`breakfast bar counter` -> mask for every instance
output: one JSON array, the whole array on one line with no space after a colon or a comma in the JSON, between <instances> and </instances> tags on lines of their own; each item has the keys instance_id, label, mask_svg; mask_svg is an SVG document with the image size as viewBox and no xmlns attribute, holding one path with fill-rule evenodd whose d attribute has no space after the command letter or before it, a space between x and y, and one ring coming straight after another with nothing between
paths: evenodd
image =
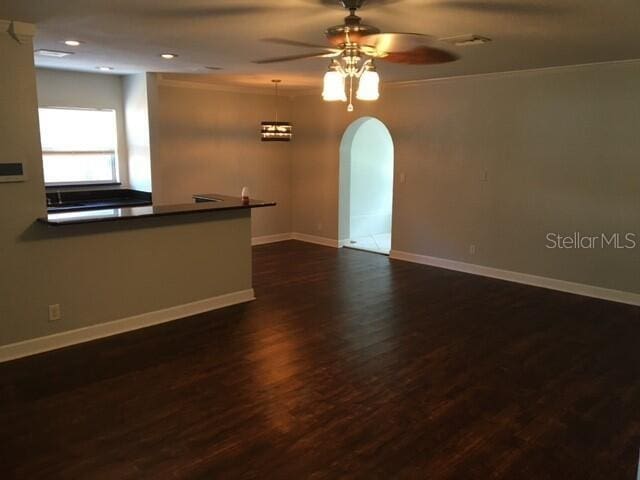
<instances>
[{"instance_id":1,"label":"breakfast bar counter","mask_svg":"<svg viewBox=\"0 0 640 480\"><path fill-rule=\"evenodd\" d=\"M46 217L38 218L39 222L52 226L75 225L79 224L128 220L140 218L190 214L221 211L238 210L275 206L276 202L269 202L253 199L245 200L241 198L211 193L209 194L198 194L193 196L195 203L168 205L155 205L134 207L112 208L56 213L49 213Z\"/></svg>"}]
</instances>

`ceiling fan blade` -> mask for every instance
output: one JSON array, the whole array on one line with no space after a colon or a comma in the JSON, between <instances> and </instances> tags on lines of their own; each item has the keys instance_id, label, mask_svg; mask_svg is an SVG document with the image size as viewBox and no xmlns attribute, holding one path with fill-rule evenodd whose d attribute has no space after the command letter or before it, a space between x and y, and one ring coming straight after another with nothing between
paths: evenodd
<instances>
[{"instance_id":1,"label":"ceiling fan blade","mask_svg":"<svg viewBox=\"0 0 640 480\"><path fill-rule=\"evenodd\" d=\"M340 55L340 51L336 52L317 52L298 55L280 57L258 60L253 61L252 63L261 64L266 64L284 62L310 58L329 58L334 57Z\"/></svg>"},{"instance_id":2,"label":"ceiling fan blade","mask_svg":"<svg viewBox=\"0 0 640 480\"><path fill-rule=\"evenodd\" d=\"M316 48L329 49L326 45L313 44L309 43L291 40L279 38L265 38L261 41L278 44L293 46L309 48Z\"/></svg>"},{"instance_id":3,"label":"ceiling fan blade","mask_svg":"<svg viewBox=\"0 0 640 480\"><path fill-rule=\"evenodd\" d=\"M380 57L380 59L386 61L394 63L417 65L426 65L446 63L454 61L460 58L454 54L441 49L425 46L420 46L407 51L391 52Z\"/></svg>"},{"instance_id":4,"label":"ceiling fan blade","mask_svg":"<svg viewBox=\"0 0 640 480\"><path fill-rule=\"evenodd\" d=\"M388 53L393 52L403 52L411 50L417 47L425 45L427 43L435 43L437 39L429 35L413 33L379 33L361 37L360 43L367 46L373 47L380 53L384 52Z\"/></svg>"}]
</instances>

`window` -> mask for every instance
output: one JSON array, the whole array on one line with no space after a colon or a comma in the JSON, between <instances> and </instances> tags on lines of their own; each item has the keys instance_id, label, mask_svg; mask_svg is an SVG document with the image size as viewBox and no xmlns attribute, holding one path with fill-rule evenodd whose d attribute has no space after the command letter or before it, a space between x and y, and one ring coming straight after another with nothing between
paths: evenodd
<instances>
[{"instance_id":1,"label":"window","mask_svg":"<svg viewBox=\"0 0 640 480\"><path fill-rule=\"evenodd\" d=\"M117 165L117 138L116 115L114 110L51 108L40 108L39 113L45 184L67 185L80 184L114 183L118 182Z\"/></svg>"}]
</instances>

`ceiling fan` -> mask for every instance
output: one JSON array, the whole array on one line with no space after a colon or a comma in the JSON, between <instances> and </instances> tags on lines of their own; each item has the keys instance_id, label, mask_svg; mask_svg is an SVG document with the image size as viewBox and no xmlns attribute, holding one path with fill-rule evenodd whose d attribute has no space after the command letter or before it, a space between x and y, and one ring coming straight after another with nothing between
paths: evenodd
<instances>
[{"instance_id":1,"label":"ceiling fan","mask_svg":"<svg viewBox=\"0 0 640 480\"><path fill-rule=\"evenodd\" d=\"M419 65L440 64L457 60L458 56L442 49L429 45L437 40L429 35L413 33L382 33L377 27L363 23L361 18L355 13L364 5L365 0L341 0L342 5L350 12L343 24L330 27L324 32L330 45L326 46L278 38L269 38L263 40L273 43L295 46L321 49L322 50L304 54L258 60L253 63L265 64L290 61L308 58L328 58L332 59L324 78L323 98L327 101L347 101L347 95L345 91L345 81L349 81L349 102L348 111L353 111L353 80L360 82L355 97L360 100L377 100L379 96L379 78L374 61L379 60L402 64Z\"/></svg>"}]
</instances>

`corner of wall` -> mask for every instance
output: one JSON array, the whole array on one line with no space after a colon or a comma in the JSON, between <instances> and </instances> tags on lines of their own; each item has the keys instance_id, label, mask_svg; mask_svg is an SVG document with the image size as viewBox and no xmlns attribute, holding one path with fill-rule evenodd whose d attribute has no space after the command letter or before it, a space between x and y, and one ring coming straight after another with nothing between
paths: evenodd
<instances>
[{"instance_id":1,"label":"corner of wall","mask_svg":"<svg viewBox=\"0 0 640 480\"><path fill-rule=\"evenodd\" d=\"M131 188L152 193L151 142L150 138L149 115L148 84L147 73L122 76L123 97L125 116L125 127L127 142L129 181Z\"/></svg>"}]
</instances>

